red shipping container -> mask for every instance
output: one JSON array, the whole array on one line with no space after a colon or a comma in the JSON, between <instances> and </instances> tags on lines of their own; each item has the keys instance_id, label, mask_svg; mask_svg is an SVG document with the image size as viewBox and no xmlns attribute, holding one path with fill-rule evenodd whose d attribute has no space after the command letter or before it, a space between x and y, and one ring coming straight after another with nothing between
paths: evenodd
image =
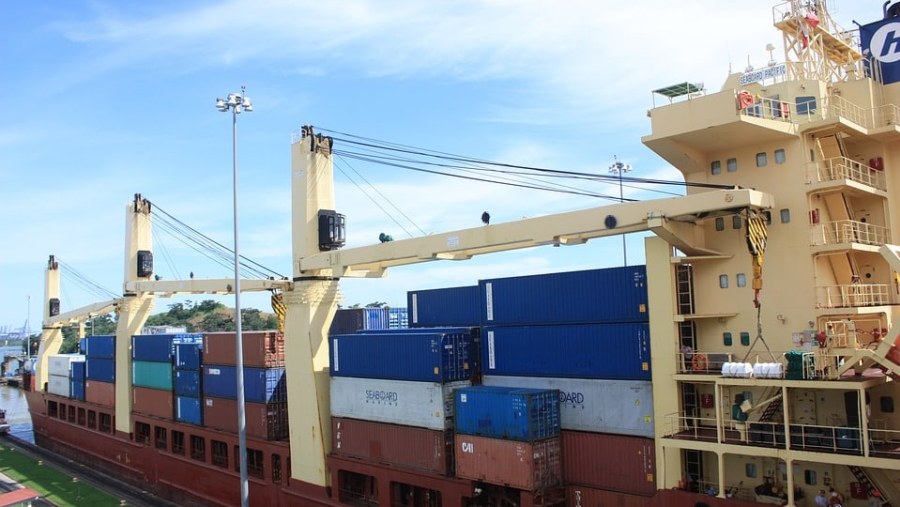
<instances>
[{"instance_id":1,"label":"red shipping container","mask_svg":"<svg viewBox=\"0 0 900 507\"><path fill-rule=\"evenodd\" d=\"M453 475L452 463L453 443L452 432L417 427L343 418L332 418L332 451L335 455L411 468L444 475Z\"/></svg>"},{"instance_id":2,"label":"red shipping container","mask_svg":"<svg viewBox=\"0 0 900 507\"><path fill-rule=\"evenodd\" d=\"M108 407L115 407L115 383L102 382L93 380L85 380L85 401L96 404Z\"/></svg>"},{"instance_id":3,"label":"red shipping container","mask_svg":"<svg viewBox=\"0 0 900 507\"><path fill-rule=\"evenodd\" d=\"M174 412L174 397L172 391L161 390L141 387L133 387L133 398L132 411L136 413L168 419L172 419Z\"/></svg>"},{"instance_id":4,"label":"red shipping container","mask_svg":"<svg viewBox=\"0 0 900 507\"><path fill-rule=\"evenodd\" d=\"M650 498L644 496L634 495L580 486L573 486L571 485L566 488L566 503L567 507L649 507L650 503Z\"/></svg>"},{"instance_id":5,"label":"red shipping container","mask_svg":"<svg viewBox=\"0 0 900 507\"><path fill-rule=\"evenodd\" d=\"M272 331L247 331L242 333L243 365L247 367L267 368L284 366L284 338L283 333ZM219 333L205 333L203 337L203 364L236 366L236 343L235 332L221 332Z\"/></svg>"},{"instance_id":6,"label":"red shipping container","mask_svg":"<svg viewBox=\"0 0 900 507\"><path fill-rule=\"evenodd\" d=\"M265 404L246 402L245 407L245 425L246 435L250 437L268 440L279 440L289 437L287 402ZM203 418L204 426L234 433L238 432L237 418L238 414L237 401L230 399L205 397L202 402Z\"/></svg>"},{"instance_id":7,"label":"red shipping container","mask_svg":"<svg viewBox=\"0 0 900 507\"><path fill-rule=\"evenodd\" d=\"M480 480L487 483L501 485L528 491L533 491L562 485L561 462L561 445L559 437L555 437L530 443L526 442L457 434L455 447L456 471L458 477L466 479Z\"/></svg>"},{"instance_id":8,"label":"red shipping container","mask_svg":"<svg viewBox=\"0 0 900 507\"><path fill-rule=\"evenodd\" d=\"M618 435L563 430L561 434L563 461L563 476L566 484L578 484L600 489L616 491L636 495L651 496L656 492L655 469L655 448L653 439Z\"/></svg>"}]
</instances>

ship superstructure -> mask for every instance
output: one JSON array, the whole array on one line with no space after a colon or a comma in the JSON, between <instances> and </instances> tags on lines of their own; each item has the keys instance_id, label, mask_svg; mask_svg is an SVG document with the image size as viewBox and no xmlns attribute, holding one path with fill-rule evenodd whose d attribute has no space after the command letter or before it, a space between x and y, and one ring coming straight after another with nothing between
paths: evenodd
<instances>
[{"instance_id":1,"label":"ship superstructure","mask_svg":"<svg viewBox=\"0 0 900 507\"><path fill-rule=\"evenodd\" d=\"M284 331L260 339L263 375L282 367L286 387L277 407L259 409L264 420L247 444L251 499L258 505L476 506L485 505L744 505L754 502L812 506L820 490L848 505L900 501L900 418L895 412L900 355L894 346L900 298L900 248L895 248L900 184L889 169L899 161L900 88L891 63L900 50L900 23L887 8L884 20L861 27L862 46L830 18L823 2L787 1L773 8L773 22L783 35L786 61L730 75L718 93L689 82L655 90L670 103L650 110L652 133L642 141L697 185L683 197L614 205L344 249L344 220L332 186L332 139L306 126L292 140L292 270L290 279L243 280L241 290L273 291ZM635 329L649 328L649 356L638 376L652 391L652 408L636 435L651 444L613 444L629 437L609 437L608 445L650 456L633 474L641 474L642 491L601 490L560 483L554 474L508 483L490 467L478 475L454 474L446 455L428 462L425 471L378 461L384 452L366 443L359 452L373 459L349 458L333 451L337 432L352 427L378 433L378 421L354 420L354 409L331 399L335 383L351 385L369 377L333 376L338 355L328 334L337 309L340 278L377 278L403 266L540 246L577 245L592 239L639 231L654 233L645 240L647 304ZM166 417L172 393L156 402L141 401L159 394L144 370L159 367L136 357L136 339L157 297L180 293L230 293L231 280L160 280L153 278L151 202L137 195L126 209L127 231L123 297L78 310L60 311L59 266L52 257L47 266L44 331L33 389L28 394L37 443L149 488L183 504L232 505L239 499L234 428L203 425L197 411ZM49 390L52 358L60 348L62 324L113 309L118 313L118 328L109 350L110 379L103 395L65 396L63 386ZM485 442L475 429L456 440L438 399L439 424L405 434L470 451ZM585 384L574 366L556 375L578 377L570 383L527 384L529 374L503 372L484 383L524 389ZM572 445L588 450L575 467L607 467L618 459L584 441ZM190 368L170 363L168 381L214 374L198 358ZM513 450L533 456L559 452L560 443L533 438ZM430 384L439 397L474 393L438 382ZM378 402L390 402L397 391L369 388ZM287 439L282 426L265 424L272 413L287 423ZM418 319L418 309L410 308L410 323ZM546 326L553 316L526 326ZM565 324L589 327L575 317ZM466 333L444 329L434 336ZM571 431L563 440L586 438ZM355 366L370 373L364 360Z\"/></svg>"}]
</instances>

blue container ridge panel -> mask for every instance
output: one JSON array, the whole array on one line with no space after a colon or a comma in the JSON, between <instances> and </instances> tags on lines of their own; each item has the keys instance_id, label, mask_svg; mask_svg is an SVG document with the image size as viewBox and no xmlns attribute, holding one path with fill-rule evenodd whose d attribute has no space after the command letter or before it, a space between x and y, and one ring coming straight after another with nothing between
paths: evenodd
<instances>
[{"instance_id":1,"label":"blue container ridge panel","mask_svg":"<svg viewBox=\"0 0 900 507\"><path fill-rule=\"evenodd\" d=\"M244 394L246 402L267 403L287 402L287 393L285 368L262 368L244 367ZM237 399L237 368L233 366L204 365L202 376L203 396L227 398L232 399Z\"/></svg>"},{"instance_id":2,"label":"blue container ridge panel","mask_svg":"<svg viewBox=\"0 0 900 507\"><path fill-rule=\"evenodd\" d=\"M202 344L202 334L198 333L179 333L177 334L164 334L136 335L132 336L132 359L139 361L156 362L171 362L174 355L176 344L187 343Z\"/></svg>"},{"instance_id":3,"label":"blue container ridge panel","mask_svg":"<svg viewBox=\"0 0 900 507\"><path fill-rule=\"evenodd\" d=\"M196 344L192 343L183 343L175 344L175 365L176 369L185 370L200 370L202 363L202 341Z\"/></svg>"},{"instance_id":4,"label":"blue container ridge panel","mask_svg":"<svg viewBox=\"0 0 900 507\"><path fill-rule=\"evenodd\" d=\"M200 370L176 370L174 380L174 391L177 396L196 397L198 398L202 396L201 381L202 376Z\"/></svg>"},{"instance_id":5,"label":"blue container ridge panel","mask_svg":"<svg viewBox=\"0 0 900 507\"><path fill-rule=\"evenodd\" d=\"M87 357L85 363L85 378L88 380L93 380L102 382L113 383L115 382L115 361L111 359Z\"/></svg>"},{"instance_id":6,"label":"blue container ridge panel","mask_svg":"<svg viewBox=\"0 0 900 507\"><path fill-rule=\"evenodd\" d=\"M176 421L191 423L199 426L203 424L203 413L201 399L197 397L176 396L175 403Z\"/></svg>"},{"instance_id":7,"label":"blue container ridge panel","mask_svg":"<svg viewBox=\"0 0 900 507\"><path fill-rule=\"evenodd\" d=\"M468 328L461 328L456 332L423 332L417 329L413 332L398 332L399 330L332 336L330 350L330 372L332 376L432 382L449 382L469 379L474 370L476 350L472 334Z\"/></svg>"},{"instance_id":8,"label":"blue container ridge panel","mask_svg":"<svg viewBox=\"0 0 900 507\"><path fill-rule=\"evenodd\" d=\"M622 323L617 324L584 324L541 326L492 326L483 328L482 345L482 370L485 375L495 375L574 378L632 380L651 380L649 323Z\"/></svg>"},{"instance_id":9,"label":"blue container ridge panel","mask_svg":"<svg viewBox=\"0 0 900 507\"><path fill-rule=\"evenodd\" d=\"M611 322L647 322L649 318L647 307L648 298L645 266L629 266L614 268L483 280L479 281L482 325L533 325Z\"/></svg>"},{"instance_id":10,"label":"blue container ridge panel","mask_svg":"<svg viewBox=\"0 0 900 507\"><path fill-rule=\"evenodd\" d=\"M443 288L411 291L407 292L408 323L409 327L470 326L481 326L480 295L479 285L470 286Z\"/></svg>"},{"instance_id":11,"label":"blue container ridge panel","mask_svg":"<svg viewBox=\"0 0 900 507\"><path fill-rule=\"evenodd\" d=\"M495 438L525 441L533 441L558 436L560 431L559 391L555 389L537 389L514 387L490 386L474 386L457 389L454 394L454 407L455 429L458 434L474 435Z\"/></svg>"},{"instance_id":12,"label":"blue container ridge panel","mask_svg":"<svg viewBox=\"0 0 900 507\"><path fill-rule=\"evenodd\" d=\"M82 351L87 358L115 359L115 336L111 335L96 335L84 338Z\"/></svg>"},{"instance_id":13,"label":"blue container ridge panel","mask_svg":"<svg viewBox=\"0 0 900 507\"><path fill-rule=\"evenodd\" d=\"M71 398L76 400L85 401L85 382L83 378L80 380L70 379L70 388Z\"/></svg>"},{"instance_id":14,"label":"blue container ridge panel","mask_svg":"<svg viewBox=\"0 0 900 507\"><path fill-rule=\"evenodd\" d=\"M72 362L70 365L70 379L73 381L84 383L86 376L86 366L85 362Z\"/></svg>"}]
</instances>

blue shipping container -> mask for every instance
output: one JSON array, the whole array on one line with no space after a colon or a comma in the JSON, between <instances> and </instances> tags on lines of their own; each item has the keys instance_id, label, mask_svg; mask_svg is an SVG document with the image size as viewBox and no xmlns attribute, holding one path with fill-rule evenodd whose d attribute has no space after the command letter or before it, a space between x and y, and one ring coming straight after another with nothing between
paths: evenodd
<instances>
[{"instance_id":1,"label":"blue shipping container","mask_svg":"<svg viewBox=\"0 0 900 507\"><path fill-rule=\"evenodd\" d=\"M115 361L111 359L87 357L85 363L85 378L88 380L93 380L101 382L114 383L115 381Z\"/></svg>"},{"instance_id":2,"label":"blue shipping container","mask_svg":"<svg viewBox=\"0 0 900 507\"><path fill-rule=\"evenodd\" d=\"M174 355L176 346L183 343L198 344L202 344L202 334L198 333L180 333L176 334L164 334L136 335L132 336L132 359L139 361L156 362L167 362L171 361Z\"/></svg>"},{"instance_id":3,"label":"blue shipping container","mask_svg":"<svg viewBox=\"0 0 900 507\"><path fill-rule=\"evenodd\" d=\"M584 324L545 326L484 327L482 338L482 369L485 374L495 375L632 380L651 380L649 323L620 323L615 324Z\"/></svg>"},{"instance_id":4,"label":"blue shipping container","mask_svg":"<svg viewBox=\"0 0 900 507\"><path fill-rule=\"evenodd\" d=\"M455 287L412 291L407 292L408 322L409 327L469 326L479 326L482 322L480 298L481 289L477 286Z\"/></svg>"},{"instance_id":5,"label":"blue shipping container","mask_svg":"<svg viewBox=\"0 0 900 507\"><path fill-rule=\"evenodd\" d=\"M80 382L83 384L85 380L86 376L86 369L85 362L71 362L70 365L70 376L71 380Z\"/></svg>"},{"instance_id":6,"label":"blue shipping container","mask_svg":"<svg viewBox=\"0 0 900 507\"><path fill-rule=\"evenodd\" d=\"M174 391L177 396L198 397L202 397L201 380L201 374L199 370L175 370Z\"/></svg>"},{"instance_id":7,"label":"blue shipping container","mask_svg":"<svg viewBox=\"0 0 900 507\"><path fill-rule=\"evenodd\" d=\"M180 396L176 396L176 421L185 422L197 425L202 425L203 418L202 417L203 412L200 398Z\"/></svg>"},{"instance_id":8,"label":"blue shipping container","mask_svg":"<svg viewBox=\"0 0 900 507\"><path fill-rule=\"evenodd\" d=\"M244 367L244 390L245 402L268 403L287 402L285 368L262 368ZM204 365L202 381L204 396L237 399L237 368L233 366Z\"/></svg>"},{"instance_id":9,"label":"blue shipping container","mask_svg":"<svg viewBox=\"0 0 900 507\"><path fill-rule=\"evenodd\" d=\"M338 376L431 382L444 382L466 380L472 376L476 352L475 344L470 328L458 328L451 330L427 332L421 329L399 330L332 336L330 350L331 376Z\"/></svg>"},{"instance_id":10,"label":"blue shipping container","mask_svg":"<svg viewBox=\"0 0 900 507\"><path fill-rule=\"evenodd\" d=\"M463 434L531 442L537 440L558 436L560 431L559 392L555 389L535 389L512 387L488 386L475 386L457 389L454 394L455 432Z\"/></svg>"},{"instance_id":11,"label":"blue shipping container","mask_svg":"<svg viewBox=\"0 0 900 507\"><path fill-rule=\"evenodd\" d=\"M176 369L189 370L200 370L202 362L201 358L202 357L202 341L199 343L185 343L175 344L175 365Z\"/></svg>"},{"instance_id":12,"label":"blue shipping container","mask_svg":"<svg viewBox=\"0 0 900 507\"><path fill-rule=\"evenodd\" d=\"M648 322L647 299L646 266L628 266L616 268L557 273L485 280L479 281L482 323L486 325L510 325L611 322Z\"/></svg>"},{"instance_id":13,"label":"blue shipping container","mask_svg":"<svg viewBox=\"0 0 900 507\"><path fill-rule=\"evenodd\" d=\"M85 338L83 352L86 357L93 358L114 359L115 355L115 336L110 335L89 336Z\"/></svg>"},{"instance_id":14,"label":"blue shipping container","mask_svg":"<svg viewBox=\"0 0 900 507\"><path fill-rule=\"evenodd\" d=\"M348 334L354 333L361 330L373 330L388 329L389 325L389 309L385 307L366 307L362 308L354 308L340 309L336 312L329 329L329 335Z\"/></svg>"},{"instance_id":15,"label":"blue shipping container","mask_svg":"<svg viewBox=\"0 0 900 507\"><path fill-rule=\"evenodd\" d=\"M70 388L71 398L76 400L85 401L85 383L83 377L81 380L71 379L70 382Z\"/></svg>"}]
</instances>

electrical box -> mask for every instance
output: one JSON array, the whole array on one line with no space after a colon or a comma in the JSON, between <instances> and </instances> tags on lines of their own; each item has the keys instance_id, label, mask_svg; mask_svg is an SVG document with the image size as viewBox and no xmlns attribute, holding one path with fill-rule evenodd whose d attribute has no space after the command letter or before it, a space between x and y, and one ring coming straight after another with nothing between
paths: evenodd
<instances>
[{"instance_id":1,"label":"electrical box","mask_svg":"<svg viewBox=\"0 0 900 507\"><path fill-rule=\"evenodd\" d=\"M335 210L319 210L318 215L318 227L319 247L320 251L326 251L338 249L345 244L345 216L336 212Z\"/></svg>"},{"instance_id":2,"label":"electrical box","mask_svg":"<svg viewBox=\"0 0 900 507\"><path fill-rule=\"evenodd\" d=\"M49 301L49 316L55 316L59 315L60 311L60 300L57 298L51 298Z\"/></svg>"},{"instance_id":3,"label":"electrical box","mask_svg":"<svg viewBox=\"0 0 900 507\"><path fill-rule=\"evenodd\" d=\"M153 256L151 251L145 250L139 250L137 253L137 276L141 278L150 277L153 273Z\"/></svg>"}]
</instances>

